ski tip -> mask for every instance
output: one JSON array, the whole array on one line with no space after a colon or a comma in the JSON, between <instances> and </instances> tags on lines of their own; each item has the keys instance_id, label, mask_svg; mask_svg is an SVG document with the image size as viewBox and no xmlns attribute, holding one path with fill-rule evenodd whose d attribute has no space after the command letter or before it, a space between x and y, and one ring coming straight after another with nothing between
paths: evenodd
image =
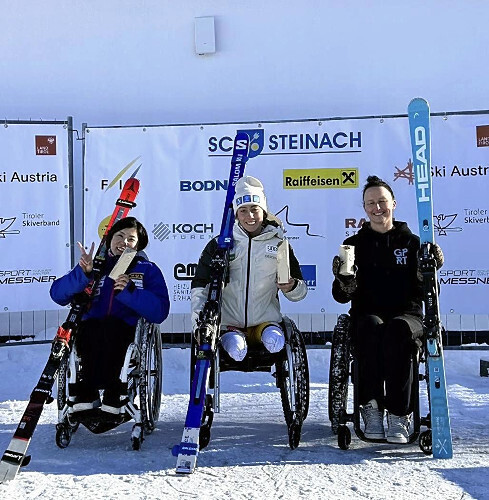
<instances>
[{"instance_id":1,"label":"ski tip","mask_svg":"<svg viewBox=\"0 0 489 500\"><path fill-rule=\"evenodd\" d=\"M428 100L422 97L416 97L412 99L411 100L409 104L411 105L413 103L424 103L428 104Z\"/></svg>"},{"instance_id":2,"label":"ski tip","mask_svg":"<svg viewBox=\"0 0 489 500\"><path fill-rule=\"evenodd\" d=\"M429 105L428 101L424 98L420 97L417 97L412 99L409 103L408 108L408 113L411 112L416 111L417 108L421 108L423 109L428 108L429 110Z\"/></svg>"},{"instance_id":3,"label":"ski tip","mask_svg":"<svg viewBox=\"0 0 489 500\"><path fill-rule=\"evenodd\" d=\"M143 164L140 164L133 173L130 177L131 178L135 178L135 177L139 171L142 165Z\"/></svg>"}]
</instances>

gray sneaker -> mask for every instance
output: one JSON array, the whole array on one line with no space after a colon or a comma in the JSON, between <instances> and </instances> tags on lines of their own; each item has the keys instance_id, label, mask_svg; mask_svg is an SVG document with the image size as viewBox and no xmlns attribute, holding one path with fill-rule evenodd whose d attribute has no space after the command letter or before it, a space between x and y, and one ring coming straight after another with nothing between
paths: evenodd
<instances>
[{"instance_id":1,"label":"gray sneaker","mask_svg":"<svg viewBox=\"0 0 489 500\"><path fill-rule=\"evenodd\" d=\"M361 414L365 424L364 436L368 439L385 439L384 422L384 411L379 408L376 400L371 400L366 404L360 408Z\"/></svg>"},{"instance_id":2,"label":"gray sneaker","mask_svg":"<svg viewBox=\"0 0 489 500\"><path fill-rule=\"evenodd\" d=\"M387 441L390 443L396 443L403 444L408 443L410 434L409 430L411 422L411 415L402 416L398 416L388 413L388 420Z\"/></svg>"}]
</instances>

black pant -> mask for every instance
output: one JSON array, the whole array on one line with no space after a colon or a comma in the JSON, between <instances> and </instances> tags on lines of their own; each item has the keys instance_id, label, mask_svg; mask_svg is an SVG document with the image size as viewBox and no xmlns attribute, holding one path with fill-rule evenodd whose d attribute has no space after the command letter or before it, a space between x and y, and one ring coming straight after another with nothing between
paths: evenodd
<instances>
[{"instance_id":1,"label":"black pant","mask_svg":"<svg viewBox=\"0 0 489 500\"><path fill-rule=\"evenodd\" d=\"M81 359L81 367L79 392L92 392L98 389L104 389L116 393L120 393L120 373L128 346L134 340L135 326L130 326L119 318L111 317L96 319L90 319L83 322L77 332L75 342L78 355Z\"/></svg>"},{"instance_id":2,"label":"black pant","mask_svg":"<svg viewBox=\"0 0 489 500\"><path fill-rule=\"evenodd\" d=\"M391 413L398 416L406 415L412 412L411 390L414 376L412 362L412 355L415 348L415 340L423 336L423 324L421 318L410 315L403 315L384 320L376 315L362 315L355 320L354 334L355 354L358 361L359 402L362 406L374 398L381 408L385 408Z\"/></svg>"}]
</instances>

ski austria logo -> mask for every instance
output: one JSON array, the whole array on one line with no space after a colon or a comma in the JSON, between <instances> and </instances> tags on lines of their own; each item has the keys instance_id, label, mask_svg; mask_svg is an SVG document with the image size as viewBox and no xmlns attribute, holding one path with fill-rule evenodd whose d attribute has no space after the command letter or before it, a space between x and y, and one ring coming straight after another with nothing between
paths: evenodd
<instances>
[{"instance_id":1,"label":"ski austria logo","mask_svg":"<svg viewBox=\"0 0 489 500\"><path fill-rule=\"evenodd\" d=\"M262 151L264 147L264 129L247 129L245 130L237 130L237 133L246 133L248 136L250 141L248 157L253 158L259 155ZM224 136L220 138L213 136L208 139L208 149L209 153L218 153L218 155L211 154L208 156L226 156L220 153L231 153L234 146L234 138L228 136ZM238 146L238 149L243 149Z\"/></svg>"},{"instance_id":2,"label":"ski austria logo","mask_svg":"<svg viewBox=\"0 0 489 500\"><path fill-rule=\"evenodd\" d=\"M316 275L316 265L300 265L301 272L304 280L308 288L314 288L317 286Z\"/></svg>"},{"instance_id":3,"label":"ski austria logo","mask_svg":"<svg viewBox=\"0 0 489 500\"><path fill-rule=\"evenodd\" d=\"M396 166L395 165L394 182L398 180L399 179L404 179L408 180L408 184L410 185L414 185L414 177L413 164L411 160L410 158L408 162L404 169L401 169Z\"/></svg>"},{"instance_id":4,"label":"ski austria logo","mask_svg":"<svg viewBox=\"0 0 489 500\"><path fill-rule=\"evenodd\" d=\"M7 236L5 235L14 234L20 234L19 230L10 229L17 217L5 218L0 217L0 238L4 238Z\"/></svg>"}]
</instances>

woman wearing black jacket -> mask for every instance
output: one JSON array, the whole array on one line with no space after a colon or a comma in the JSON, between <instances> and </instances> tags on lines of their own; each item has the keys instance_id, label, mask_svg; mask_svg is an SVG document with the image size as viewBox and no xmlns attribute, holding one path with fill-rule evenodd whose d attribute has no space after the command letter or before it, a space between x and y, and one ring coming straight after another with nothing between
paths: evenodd
<instances>
[{"instance_id":1,"label":"woman wearing black jacket","mask_svg":"<svg viewBox=\"0 0 489 500\"><path fill-rule=\"evenodd\" d=\"M343 244L354 246L356 274L347 276L340 274L339 270L341 263L338 256L333 261L333 272L335 276L332 291L334 299L342 304L351 301L352 334L358 361L359 379L359 404L365 424L365 437L369 439L385 439L393 443L407 443L412 411L411 390L413 375L411 359L414 343L423 334L422 311L422 281L418 269L419 237L413 234L406 223L394 220L396 201L393 191L387 183L375 176L369 176L363 190L363 202L365 211L369 219L355 235L346 239ZM437 262L441 268L443 256L438 246L434 251ZM384 410L387 410L387 435L384 431Z\"/></svg>"}]
</instances>

